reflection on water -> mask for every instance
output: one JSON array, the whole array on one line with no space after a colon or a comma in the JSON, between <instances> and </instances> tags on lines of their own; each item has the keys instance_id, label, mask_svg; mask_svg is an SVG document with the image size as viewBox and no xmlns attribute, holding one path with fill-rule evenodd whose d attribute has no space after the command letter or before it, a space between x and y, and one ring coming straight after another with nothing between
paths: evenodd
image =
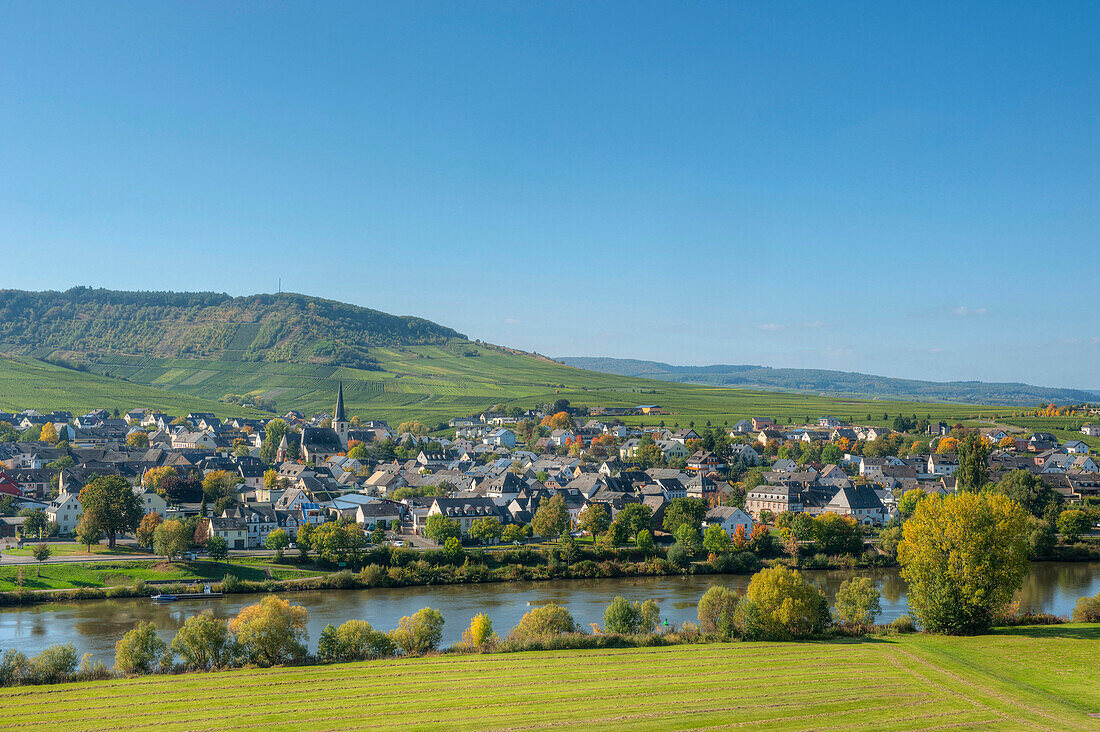
<instances>
[{"instance_id":1,"label":"reflection on water","mask_svg":"<svg viewBox=\"0 0 1100 732\"><path fill-rule=\"evenodd\" d=\"M439 609L445 617L444 644L456 642L474 614L486 611L498 632L506 632L532 607L554 601L568 607L582 627L601 622L605 606L618 594L632 601L652 599L660 605L662 618L673 624L695 619L697 601L711 584L724 584L736 590L745 590L749 576L722 576L639 578L371 589L356 591L317 591L286 594L288 598L310 610L309 637L314 644L323 626L355 618L369 621L376 628L387 630L396 626L398 619L427 605ZM145 599L118 599L0 609L0 649L14 648L33 655L49 644L72 642L80 653L88 652L112 664L115 643L124 633L143 621L152 621L167 641L189 616L209 608L219 617L230 617L259 599L259 595L233 595L213 601L183 601L160 607ZM1021 610L1043 611L1069 616L1078 597L1100 593L1100 563L1035 563L1018 597ZM905 585L895 568L867 570L818 570L804 572L812 583L824 590L831 604L842 581L855 575L872 577L882 593L883 623L907 612Z\"/></svg>"}]
</instances>

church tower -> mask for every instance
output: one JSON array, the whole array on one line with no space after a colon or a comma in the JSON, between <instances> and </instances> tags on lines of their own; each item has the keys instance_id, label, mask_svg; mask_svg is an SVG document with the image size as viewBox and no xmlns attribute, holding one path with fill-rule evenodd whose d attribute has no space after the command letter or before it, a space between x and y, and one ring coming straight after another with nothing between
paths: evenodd
<instances>
[{"instance_id":1,"label":"church tower","mask_svg":"<svg viewBox=\"0 0 1100 732\"><path fill-rule=\"evenodd\" d=\"M342 445L346 450L349 441L348 436L349 424L346 417L343 397L342 382L340 382L336 404L332 421L332 427L336 434L339 438Z\"/></svg>"}]
</instances>

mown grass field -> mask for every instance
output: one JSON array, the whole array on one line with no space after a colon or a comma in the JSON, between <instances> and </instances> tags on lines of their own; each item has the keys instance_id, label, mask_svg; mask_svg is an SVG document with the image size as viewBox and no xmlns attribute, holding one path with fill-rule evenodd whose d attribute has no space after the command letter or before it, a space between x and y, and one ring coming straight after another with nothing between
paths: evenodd
<instances>
[{"instance_id":1,"label":"mown grass field","mask_svg":"<svg viewBox=\"0 0 1100 732\"><path fill-rule=\"evenodd\" d=\"M86 556L90 554L100 556L123 555L132 555L149 553L128 545L117 545L113 550L105 543L91 546L91 551L84 545L74 543L48 542L53 557L65 556L72 557L82 555ZM38 542L31 538L26 541L23 549L5 549L3 554L14 556L31 556L33 551L32 547Z\"/></svg>"},{"instance_id":2,"label":"mown grass field","mask_svg":"<svg viewBox=\"0 0 1100 732\"><path fill-rule=\"evenodd\" d=\"M279 414L295 408L306 413L332 410L338 381L344 383L346 405L352 414L394 422L410 419L438 422L483 410L495 404L529 407L563 398L575 405L617 407L657 404L672 414L626 419L633 423L680 425L731 424L740 419L755 416L773 417L783 424L827 415L858 422L884 423L883 416L907 415L957 421L1010 416L1013 408L840 398L681 384L585 371L525 354L502 351L462 340L446 345L371 349L383 371L372 371L327 365L153 358L141 356L107 355L87 373L62 369L39 362L0 361L0 408L63 408L79 411L95 406L125 409L149 405L176 415L192 411L212 411L220 415L253 413L249 410L216 401L229 394L257 396L274 402Z\"/></svg>"},{"instance_id":3,"label":"mown grass field","mask_svg":"<svg viewBox=\"0 0 1100 732\"><path fill-rule=\"evenodd\" d=\"M654 730L727 727L796 730L850 729L901 730L930 729L1059 730L1098 729L1100 721L1087 715L1100 710L1100 626L1069 625L1007 630L976 638L947 638L921 635L840 642L784 644L733 644L635 649L437 657L314 667L239 671L0 690L5 729L389 729L611 729Z\"/></svg>"},{"instance_id":4,"label":"mown grass field","mask_svg":"<svg viewBox=\"0 0 1100 732\"><path fill-rule=\"evenodd\" d=\"M178 582L191 582L207 580L220 580L228 573L242 580L261 581L267 579L282 580L313 576L322 573L286 565L278 565L255 562L225 564L209 561L175 562L170 565L153 560L46 563L41 565L41 576L38 564L6 565L0 566L0 591L11 591L17 589L17 579L22 568L23 588L29 590L72 589L83 587L133 586L138 580L149 582L165 581Z\"/></svg>"}]
</instances>

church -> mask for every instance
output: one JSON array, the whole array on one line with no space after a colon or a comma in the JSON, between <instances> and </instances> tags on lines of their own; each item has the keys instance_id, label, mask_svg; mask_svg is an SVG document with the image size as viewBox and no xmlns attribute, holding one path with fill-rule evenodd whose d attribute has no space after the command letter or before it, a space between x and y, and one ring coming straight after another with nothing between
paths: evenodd
<instances>
[{"instance_id":1,"label":"church","mask_svg":"<svg viewBox=\"0 0 1100 732\"><path fill-rule=\"evenodd\" d=\"M345 414L342 381L339 388L332 420L331 427L314 427L306 426L302 428L300 440L300 451L302 459L306 462L320 463L329 458L340 453L346 452L349 439L349 423Z\"/></svg>"}]
</instances>

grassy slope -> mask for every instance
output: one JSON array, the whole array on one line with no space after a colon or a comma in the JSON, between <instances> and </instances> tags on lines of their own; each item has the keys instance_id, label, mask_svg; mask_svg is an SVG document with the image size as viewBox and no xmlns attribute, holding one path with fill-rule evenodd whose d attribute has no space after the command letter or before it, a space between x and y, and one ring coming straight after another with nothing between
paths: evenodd
<instances>
[{"instance_id":1,"label":"grassy slope","mask_svg":"<svg viewBox=\"0 0 1100 732\"><path fill-rule=\"evenodd\" d=\"M347 406L352 413L391 420L413 418L436 421L481 410L499 402L527 407L564 397L577 405L627 406L654 403L675 413L671 416L649 418L649 422L719 424L753 415L799 420L826 414L863 421L869 413L880 423L883 413L962 419L980 414L986 416L1011 414L1011 408L974 407L962 405L831 398L669 383L581 370L526 355L492 349L455 340L446 346L416 346L370 349L385 371L374 371L309 364L262 364L233 361L208 361L111 356L94 366L97 371L175 393L215 400L228 393L258 395L275 401L279 412L294 408L307 412L331 410L338 381L344 381ZM461 351L472 348L482 355L464 358Z\"/></svg>"},{"instance_id":2,"label":"grassy slope","mask_svg":"<svg viewBox=\"0 0 1100 732\"><path fill-rule=\"evenodd\" d=\"M58 367L41 361L0 358L0 409L7 411L20 411L28 408L45 409L66 409L78 415L93 408L118 408L123 412L139 406L152 408L177 415L193 412L214 412L220 415L238 415L261 416L259 412L209 400L185 393L176 393L152 387Z\"/></svg>"},{"instance_id":3,"label":"grassy slope","mask_svg":"<svg viewBox=\"0 0 1100 732\"><path fill-rule=\"evenodd\" d=\"M786 644L741 644L599 651L571 651L414 659L315 667L229 672L0 690L7 728L190 729L214 726L236 729L436 729L581 728L663 729L739 725L765 729L820 729L862 727L880 730L952 727L979 729L1096 729L1100 723L1086 714L1100 709L1100 671L1093 660L1100 649L1100 626L1069 625L1008 631L978 638L909 637L849 642Z\"/></svg>"}]
</instances>

